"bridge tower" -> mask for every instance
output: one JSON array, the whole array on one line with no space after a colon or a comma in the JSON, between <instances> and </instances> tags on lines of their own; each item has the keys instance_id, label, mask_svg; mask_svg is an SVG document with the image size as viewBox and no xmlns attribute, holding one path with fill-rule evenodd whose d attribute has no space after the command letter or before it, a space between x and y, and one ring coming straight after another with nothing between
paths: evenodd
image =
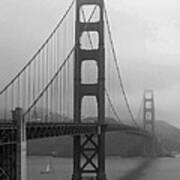
<instances>
[{"instance_id":1,"label":"bridge tower","mask_svg":"<svg viewBox=\"0 0 180 180\"><path fill-rule=\"evenodd\" d=\"M104 40L104 4L103 0L76 0L76 21L75 44L76 42L75 51L74 76L74 123L82 123L81 114L82 101L85 96L91 96L96 97L98 115L97 120L98 134L86 134L84 137L80 136L75 136L74 139L74 156L73 154L74 162L73 174L72 179L75 180L80 180L88 176L94 177L94 179L101 180L106 180L105 169L105 135L101 128L104 123L105 119L105 91L104 93L105 85L105 63ZM97 65L98 73L97 83L93 84L83 84L81 80L81 66L84 61L95 61ZM81 22L81 8L86 6L96 6L99 13L99 20L96 22ZM81 46L81 39L83 32L91 33L92 32L96 32L98 35L98 48L94 49L83 49ZM83 9L88 9L87 7Z\"/></svg>"},{"instance_id":2,"label":"bridge tower","mask_svg":"<svg viewBox=\"0 0 180 180\"><path fill-rule=\"evenodd\" d=\"M144 154L155 156L155 114L154 99L154 95L153 90L146 90L144 91L143 104L143 125L144 129L151 132L152 136L152 138L148 141L150 142L145 142L144 147Z\"/></svg>"}]
</instances>

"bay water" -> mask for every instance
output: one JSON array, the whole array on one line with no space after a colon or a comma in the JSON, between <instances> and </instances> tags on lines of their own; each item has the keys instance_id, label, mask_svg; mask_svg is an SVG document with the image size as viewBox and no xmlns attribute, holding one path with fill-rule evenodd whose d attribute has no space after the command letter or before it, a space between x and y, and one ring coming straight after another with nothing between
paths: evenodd
<instances>
[{"instance_id":1,"label":"bay water","mask_svg":"<svg viewBox=\"0 0 180 180\"><path fill-rule=\"evenodd\" d=\"M180 157L172 158L157 158L151 159L139 157L137 158L123 158L116 156L114 157L107 157L106 162L106 171L108 180L180 180ZM28 180L71 180L72 174L73 163L72 158L65 158L43 157L35 157L30 156L32 157L28 157ZM50 161L55 172L47 174L42 174L41 172Z\"/></svg>"}]
</instances>

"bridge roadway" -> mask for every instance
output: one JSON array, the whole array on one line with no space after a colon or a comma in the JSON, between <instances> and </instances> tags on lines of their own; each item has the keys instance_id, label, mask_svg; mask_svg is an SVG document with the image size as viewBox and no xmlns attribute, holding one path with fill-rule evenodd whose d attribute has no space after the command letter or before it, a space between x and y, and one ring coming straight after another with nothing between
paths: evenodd
<instances>
[{"instance_id":1,"label":"bridge roadway","mask_svg":"<svg viewBox=\"0 0 180 180\"><path fill-rule=\"evenodd\" d=\"M28 122L26 125L26 130L27 138L28 140L42 138L53 137L69 135L75 136L73 135L90 134L97 134L101 132L102 131L110 132L111 131L119 131L123 133L125 133L144 136L148 136L151 135L142 129L135 127L127 125L119 124L106 124L100 125L96 123L72 123L52 122ZM0 144L16 142L16 126L15 122L11 121L12 122L0 122Z\"/></svg>"}]
</instances>

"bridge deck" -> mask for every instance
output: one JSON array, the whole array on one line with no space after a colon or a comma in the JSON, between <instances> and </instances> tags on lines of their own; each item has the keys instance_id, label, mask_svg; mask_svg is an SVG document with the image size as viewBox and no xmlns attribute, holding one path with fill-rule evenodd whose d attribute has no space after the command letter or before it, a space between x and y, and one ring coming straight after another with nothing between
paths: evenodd
<instances>
[{"instance_id":1,"label":"bridge deck","mask_svg":"<svg viewBox=\"0 0 180 180\"><path fill-rule=\"evenodd\" d=\"M74 123L70 123L54 122L55 123L49 122L28 122L26 128L27 134L27 138L28 140L40 138L54 137L61 136L70 135L75 136L73 135L90 134L97 134L101 132L99 131L109 131L107 132L114 131L119 131L121 132L130 134L147 136L148 134L147 132L141 129L134 127L126 125L120 124L105 124L101 125L94 123L77 123L79 124ZM0 143L6 143L10 142L15 141L16 133L16 124L13 122L1 122L0 125Z\"/></svg>"}]
</instances>

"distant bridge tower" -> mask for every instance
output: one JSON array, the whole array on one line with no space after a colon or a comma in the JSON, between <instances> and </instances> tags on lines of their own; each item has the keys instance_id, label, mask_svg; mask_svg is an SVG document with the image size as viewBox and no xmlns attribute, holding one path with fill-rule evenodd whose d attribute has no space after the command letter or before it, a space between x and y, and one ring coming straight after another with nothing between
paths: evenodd
<instances>
[{"instance_id":1,"label":"distant bridge tower","mask_svg":"<svg viewBox=\"0 0 180 180\"><path fill-rule=\"evenodd\" d=\"M153 137L149 140L151 141L146 142L144 146L144 154L146 154L150 155L155 156L155 112L154 99L154 95L153 90L146 90L144 91L143 104L143 126L145 130L150 131Z\"/></svg>"},{"instance_id":2,"label":"distant bridge tower","mask_svg":"<svg viewBox=\"0 0 180 180\"><path fill-rule=\"evenodd\" d=\"M148 130L148 126L150 126L151 130L151 131L154 135L154 130L155 130L154 126L155 116L154 99L154 95L153 90L145 90L144 95L144 99L143 114L143 125L145 130Z\"/></svg>"},{"instance_id":3,"label":"distant bridge tower","mask_svg":"<svg viewBox=\"0 0 180 180\"><path fill-rule=\"evenodd\" d=\"M94 134L88 134L83 137L81 136L74 136L74 164L72 180L81 180L84 176L89 176L93 177L98 180L106 180L105 169L105 134L101 130L102 125L104 124L105 118L105 91L104 93L105 85L105 63L104 40L104 4L103 0L76 0L76 24L75 41L76 45L75 50L74 76L74 123L82 123L81 111L82 101L85 96L91 96L96 97L97 103L97 120L99 132L98 135ZM86 61L95 61L97 65L98 73L97 83L91 84L83 84L81 80L82 79L81 74L82 63ZM84 48L83 50L81 39L82 40L83 33L87 33L90 35L91 32L95 32L98 36L98 46L94 49L90 48L88 49ZM98 12L99 16L98 21L92 22L84 22L82 19L82 6L85 14L88 9L88 6L95 7Z\"/></svg>"}]
</instances>

